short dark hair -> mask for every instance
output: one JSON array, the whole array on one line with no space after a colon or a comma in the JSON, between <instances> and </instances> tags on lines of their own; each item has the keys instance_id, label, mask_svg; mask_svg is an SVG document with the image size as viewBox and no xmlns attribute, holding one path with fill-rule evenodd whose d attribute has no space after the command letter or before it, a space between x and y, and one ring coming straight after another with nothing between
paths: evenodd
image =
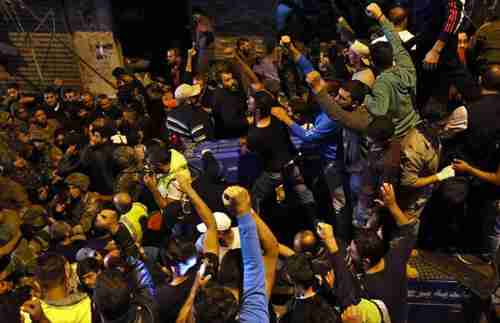
<instances>
[{"instance_id":1,"label":"short dark hair","mask_svg":"<svg viewBox=\"0 0 500 323\"><path fill-rule=\"evenodd\" d=\"M243 277L242 258L241 249L235 249L227 252L223 258L221 264L218 276L218 280L220 284L226 287L233 288L241 290L242 285L243 281Z\"/></svg>"},{"instance_id":2,"label":"short dark hair","mask_svg":"<svg viewBox=\"0 0 500 323\"><path fill-rule=\"evenodd\" d=\"M267 117L271 115L271 111L272 107L277 105L276 101L270 94L265 91L258 91L254 96L256 109L259 110L261 118L262 117Z\"/></svg>"},{"instance_id":3,"label":"short dark hair","mask_svg":"<svg viewBox=\"0 0 500 323\"><path fill-rule=\"evenodd\" d=\"M159 164L157 163L164 164L170 163L172 154L170 150L165 144L154 144L152 145L147 147L146 152L146 160L152 163Z\"/></svg>"},{"instance_id":4,"label":"short dark hair","mask_svg":"<svg viewBox=\"0 0 500 323\"><path fill-rule=\"evenodd\" d=\"M94 298L98 311L106 319L113 320L123 315L123 313L127 312L131 302L131 293L127 275L119 270L114 269L112 270L107 270L103 272L98 276L94 293Z\"/></svg>"},{"instance_id":5,"label":"short dark hair","mask_svg":"<svg viewBox=\"0 0 500 323\"><path fill-rule=\"evenodd\" d=\"M376 68L383 70L387 69L393 66L393 62L394 58L393 49L390 43L386 42L377 42L377 43L370 45L370 52L372 60Z\"/></svg>"},{"instance_id":6,"label":"short dark hair","mask_svg":"<svg viewBox=\"0 0 500 323\"><path fill-rule=\"evenodd\" d=\"M362 82L358 80L350 80L343 82L341 86L339 87L351 94L352 101L360 104L364 102L365 96L370 93L370 89L367 85Z\"/></svg>"},{"instance_id":7,"label":"short dark hair","mask_svg":"<svg viewBox=\"0 0 500 323\"><path fill-rule=\"evenodd\" d=\"M315 286L315 274L313 268L311 256L303 253L291 256L287 260L286 269L288 274L294 283L304 287L305 288L309 288Z\"/></svg>"},{"instance_id":8,"label":"short dark hair","mask_svg":"<svg viewBox=\"0 0 500 323\"><path fill-rule=\"evenodd\" d=\"M50 86L48 87L44 90L44 94L48 94L50 93L57 94L57 92L55 88Z\"/></svg>"},{"instance_id":9,"label":"short dark hair","mask_svg":"<svg viewBox=\"0 0 500 323\"><path fill-rule=\"evenodd\" d=\"M7 89L14 89L19 90L20 88L19 84L15 82L11 82L7 84Z\"/></svg>"},{"instance_id":10,"label":"short dark hair","mask_svg":"<svg viewBox=\"0 0 500 323\"><path fill-rule=\"evenodd\" d=\"M76 91L72 88L66 88L65 90L64 88L63 94L74 92Z\"/></svg>"},{"instance_id":11,"label":"short dark hair","mask_svg":"<svg viewBox=\"0 0 500 323\"><path fill-rule=\"evenodd\" d=\"M407 18L408 20L408 10L404 7L400 5L393 5L388 11L388 19L396 26L400 26Z\"/></svg>"},{"instance_id":12,"label":"short dark hair","mask_svg":"<svg viewBox=\"0 0 500 323\"><path fill-rule=\"evenodd\" d=\"M33 112L33 116L37 115L35 114L38 113L40 111L42 111L46 116L47 114L47 113L45 109L40 107L36 108L35 108Z\"/></svg>"},{"instance_id":13,"label":"short dark hair","mask_svg":"<svg viewBox=\"0 0 500 323\"><path fill-rule=\"evenodd\" d=\"M104 94L99 94L97 97L98 100L109 99L108 95Z\"/></svg>"},{"instance_id":14,"label":"short dark hair","mask_svg":"<svg viewBox=\"0 0 500 323\"><path fill-rule=\"evenodd\" d=\"M193 257L197 257L197 251L195 245L192 240L185 237L178 236L176 237L171 237L168 242L166 248L165 253L171 262L171 266L177 263L182 263Z\"/></svg>"},{"instance_id":15,"label":"short dark hair","mask_svg":"<svg viewBox=\"0 0 500 323\"><path fill-rule=\"evenodd\" d=\"M67 261L64 256L54 253L47 253L40 256L37 260L37 268L35 272L35 276L42 289L48 289L56 287L60 285L65 281L66 277L65 264L66 266Z\"/></svg>"},{"instance_id":16,"label":"short dark hair","mask_svg":"<svg viewBox=\"0 0 500 323\"><path fill-rule=\"evenodd\" d=\"M210 323L214 322L223 323L236 323L236 316L239 309L239 305L235 297L228 289L218 286L214 286L201 289L201 291L197 294L194 305L196 316L196 323Z\"/></svg>"},{"instance_id":17,"label":"short dark hair","mask_svg":"<svg viewBox=\"0 0 500 323\"><path fill-rule=\"evenodd\" d=\"M122 67L116 67L112 72L112 76L116 78L117 79L121 78L126 72L124 68Z\"/></svg>"},{"instance_id":18,"label":"short dark hair","mask_svg":"<svg viewBox=\"0 0 500 323\"><path fill-rule=\"evenodd\" d=\"M98 260L94 258L89 257L84 259L77 264L77 273L79 278L82 279L83 276L91 272L99 273L100 269L100 265Z\"/></svg>"},{"instance_id":19,"label":"short dark hair","mask_svg":"<svg viewBox=\"0 0 500 323\"><path fill-rule=\"evenodd\" d=\"M376 264L384 257L385 253L385 245L383 241L375 230L371 229L362 229L355 233L354 241L359 254L362 259L368 259L370 267Z\"/></svg>"},{"instance_id":20,"label":"short dark hair","mask_svg":"<svg viewBox=\"0 0 500 323\"><path fill-rule=\"evenodd\" d=\"M216 81L219 85L222 81L222 74L232 74L233 72L231 65L228 61L219 61L214 63L214 65L212 69L213 77Z\"/></svg>"},{"instance_id":21,"label":"short dark hair","mask_svg":"<svg viewBox=\"0 0 500 323\"><path fill-rule=\"evenodd\" d=\"M115 131L112 126L107 123L103 124L105 125L100 125L93 127L91 132L94 133L98 133L104 138L109 139L115 132Z\"/></svg>"},{"instance_id":22,"label":"short dark hair","mask_svg":"<svg viewBox=\"0 0 500 323\"><path fill-rule=\"evenodd\" d=\"M484 89L492 91L500 91L500 65L491 65L487 67L482 76L482 85Z\"/></svg>"},{"instance_id":23,"label":"short dark hair","mask_svg":"<svg viewBox=\"0 0 500 323\"><path fill-rule=\"evenodd\" d=\"M250 42L250 40L249 39L244 37L241 37L237 39L237 42L236 45L238 49L243 43Z\"/></svg>"},{"instance_id":24,"label":"short dark hair","mask_svg":"<svg viewBox=\"0 0 500 323\"><path fill-rule=\"evenodd\" d=\"M169 51L173 51L176 57L182 56L181 55L181 50L179 48L175 47L167 49L167 54Z\"/></svg>"}]
</instances>

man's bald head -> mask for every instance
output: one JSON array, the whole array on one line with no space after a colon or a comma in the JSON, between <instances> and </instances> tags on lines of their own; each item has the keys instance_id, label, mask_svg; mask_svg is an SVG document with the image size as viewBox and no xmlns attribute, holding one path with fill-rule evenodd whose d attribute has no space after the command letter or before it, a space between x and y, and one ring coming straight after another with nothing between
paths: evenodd
<instances>
[{"instance_id":1,"label":"man's bald head","mask_svg":"<svg viewBox=\"0 0 500 323\"><path fill-rule=\"evenodd\" d=\"M500 92L500 65L490 65L483 74L481 79L482 81L482 87L486 90L491 91L495 91Z\"/></svg>"},{"instance_id":2,"label":"man's bald head","mask_svg":"<svg viewBox=\"0 0 500 323\"><path fill-rule=\"evenodd\" d=\"M317 241L317 239L315 235L312 231L308 230L304 230L297 233L294 240L294 247L295 251L299 253L310 252L314 254L316 249Z\"/></svg>"},{"instance_id":3,"label":"man's bald head","mask_svg":"<svg viewBox=\"0 0 500 323\"><path fill-rule=\"evenodd\" d=\"M131 208L133 202L131 197L128 193L124 192L122 192L114 195L113 200L114 205L120 214L124 214L128 212Z\"/></svg>"},{"instance_id":4,"label":"man's bald head","mask_svg":"<svg viewBox=\"0 0 500 323\"><path fill-rule=\"evenodd\" d=\"M394 6L388 13L388 19L399 29L403 29L401 30L407 29L408 23L408 13L406 9L400 6Z\"/></svg>"}]
</instances>

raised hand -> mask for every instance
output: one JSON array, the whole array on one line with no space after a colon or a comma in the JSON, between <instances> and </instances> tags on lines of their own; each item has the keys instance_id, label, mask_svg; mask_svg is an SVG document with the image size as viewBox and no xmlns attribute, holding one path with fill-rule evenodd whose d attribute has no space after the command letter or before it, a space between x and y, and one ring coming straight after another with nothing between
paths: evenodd
<instances>
[{"instance_id":1,"label":"raised hand","mask_svg":"<svg viewBox=\"0 0 500 323\"><path fill-rule=\"evenodd\" d=\"M380 7L377 3L370 3L366 8L366 12L369 17L370 15L370 17L378 20L382 15L383 17L383 13Z\"/></svg>"},{"instance_id":2,"label":"raised hand","mask_svg":"<svg viewBox=\"0 0 500 323\"><path fill-rule=\"evenodd\" d=\"M181 190L181 191L185 192L191 188L191 184L192 180L190 176L185 172L178 172L176 175L176 179L178 183Z\"/></svg>"},{"instance_id":3,"label":"raised hand","mask_svg":"<svg viewBox=\"0 0 500 323\"><path fill-rule=\"evenodd\" d=\"M231 186L225 190L223 194L223 200L224 204L234 215L238 216L242 216L251 212L251 200L249 192L244 188L240 186Z\"/></svg>"}]
</instances>

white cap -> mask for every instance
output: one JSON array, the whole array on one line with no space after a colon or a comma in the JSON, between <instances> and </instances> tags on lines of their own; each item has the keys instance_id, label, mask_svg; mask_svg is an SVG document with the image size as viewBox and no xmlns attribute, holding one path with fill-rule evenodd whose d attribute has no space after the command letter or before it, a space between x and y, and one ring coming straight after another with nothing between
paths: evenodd
<instances>
[{"instance_id":1,"label":"white cap","mask_svg":"<svg viewBox=\"0 0 500 323\"><path fill-rule=\"evenodd\" d=\"M226 231L230 229L231 227L231 220L225 213L219 212L214 212L213 215L214 215L218 231ZM207 226L203 223L201 223L197 225L197 230L201 233L205 233L207 230Z\"/></svg>"},{"instance_id":2,"label":"white cap","mask_svg":"<svg viewBox=\"0 0 500 323\"><path fill-rule=\"evenodd\" d=\"M180 100L185 99L199 95L201 92L201 87L199 84L191 86L192 85L186 84L180 84L175 91L175 99L176 99Z\"/></svg>"}]
</instances>

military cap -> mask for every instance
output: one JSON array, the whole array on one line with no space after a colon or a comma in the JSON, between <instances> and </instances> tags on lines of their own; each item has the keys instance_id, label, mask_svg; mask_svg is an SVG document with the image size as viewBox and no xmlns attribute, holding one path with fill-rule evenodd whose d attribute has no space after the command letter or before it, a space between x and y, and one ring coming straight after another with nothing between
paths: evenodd
<instances>
[{"instance_id":1,"label":"military cap","mask_svg":"<svg viewBox=\"0 0 500 323\"><path fill-rule=\"evenodd\" d=\"M66 185L72 185L78 187L80 190L84 191L88 191L88 189L90 185L90 180L88 176L84 174L80 173L73 173L66 177L65 182Z\"/></svg>"}]
</instances>

